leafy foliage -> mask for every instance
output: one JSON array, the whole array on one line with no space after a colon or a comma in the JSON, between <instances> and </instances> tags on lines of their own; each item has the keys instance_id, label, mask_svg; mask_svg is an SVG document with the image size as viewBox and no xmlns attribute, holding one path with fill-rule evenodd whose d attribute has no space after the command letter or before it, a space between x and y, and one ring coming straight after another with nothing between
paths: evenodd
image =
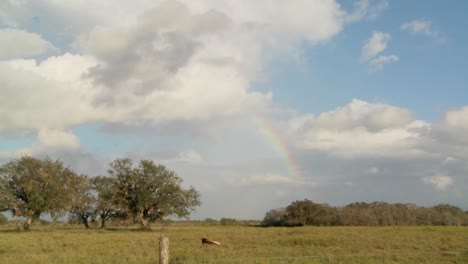
<instances>
[{"instance_id":1,"label":"leafy foliage","mask_svg":"<svg viewBox=\"0 0 468 264\"><path fill-rule=\"evenodd\" d=\"M118 202L119 200L117 196L117 187L115 179L108 177L102 176L98 176L93 178L91 182L93 191L96 193L95 206L95 213L100 219L100 228L104 228L107 221L111 220L115 218L124 217L125 213L121 211Z\"/></svg>"},{"instance_id":2,"label":"leafy foliage","mask_svg":"<svg viewBox=\"0 0 468 264\"><path fill-rule=\"evenodd\" d=\"M307 225L326 226L344 225L347 226L379 226L402 225L468 225L468 214L455 206L444 204L438 205L430 208L420 207L413 204L391 204L383 202L378 202L368 203L360 202L352 203L342 208L332 207L325 204L318 204L306 199L302 201L295 201L285 209L274 209L267 212L262 223L265 226L303 226Z\"/></svg>"},{"instance_id":3,"label":"leafy foliage","mask_svg":"<svg viewBox=\"0 0 468 264\"><path fill-rule=\"evenodd\" d=\"M30 224L39 218L42 213L49 213L55 218L65 214L72 201L74 193L73 188L78 176L71 170L65 167L61 161L47 158L40 160L29 156L25 156L12 161L4 165L0 168L0 180L2 199L6 198L2 203L2 210L10 210L14 216L21 216L26 218L24 225L24 229L29 229Z\"/></svg>"},{"instance_id":4,"label":"leafy foliage","mask_svg":"<svg viewBox=\"0 0 468 264\"><path fill-rule=\"evenodd\" d=\"M75 218L79 222L84 224L86 228L89 228L89 219L94 218L96 210L95 208L96 200L95 196L93 195L93 191L91 187L91 182L86 176L82 175L76 178L73 187L73 192L70 211L70 218Z\"/></svg>"},{"instance_id":5,"label":"leafy foliage","mask_svg":"<svg viewBox=\"0 0 468 264\"><path fill-rule=\"evenodd\" d=\"M157 165L152 161L146 160L142 160L137 167L133 167L131 159L118 159L111 162L109 172L110 176L115 179L117 204L127 211L132 218L139 222L143 227L147 227L149 222L163 219L172 216L183 217L187 217L193 209L201 204L199 198L199 193L192 187L185 191L181 186L182 180L174 172L167 169L162 165Z\"/></svg>"}]
</instances>

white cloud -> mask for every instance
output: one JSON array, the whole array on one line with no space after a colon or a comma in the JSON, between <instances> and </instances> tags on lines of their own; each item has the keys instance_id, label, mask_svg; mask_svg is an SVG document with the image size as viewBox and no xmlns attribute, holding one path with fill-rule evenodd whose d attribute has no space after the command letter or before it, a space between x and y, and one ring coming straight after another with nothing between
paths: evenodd
<instances>
[{"instance_id":1,"label":"white cloud","mask_svg":"<svg viewBox=\"0 0 468 264\"><path fill-rule=\"evenodd\" d=\"M60 129L69 128L76 125L100 119L104 113L92 104L98 88L93 86L89 80L80 77L92 66L96 64L93 58L67 54L59 57L51 57L37 65L35 60L16 60L0 63L0 84L2 95L0 99L0 132L12 129L19 129L37 131L45 129Z\"/></svg>"},{"instance_id":2,"label":"white cloud","mask_svg":"<svg viewBox=\"0 0 468 264\"><path fill-rule=\"evenodd\" d=\"M453 156L456 158L464 158L468 157L467 155L463 155L463 153L468 153L468 111L468 106L467 106L451 110L446 112L442 121L439 125L438 123L434 135L435 140L443 144L452 146L451 152L453 153L446 154L452 156L456 153L462 156Z\"/></svg>"},{"instance_id":3,"label":"white cloud","mask_svg":"<svg viewBox=\"0 0 468 264\"><path fill-rule=\"evenodd\" d=\"M377 56L381 53L387 48L387 44L391 37L389 33L376 32L374 31L372 36L365 44L362 49L361 58L361 62L365 62L369 64L372 71L381 70L385 64L392 62L399 61L399 57L395 55L383 55Z\"/></svg>"},{"instance_id":4,"label":"white cloud","mask_svg":"<svg viewBox=\"0 0 468 264\"><path fill-rule=\"evenodd\" d=\"M70 132L58 130L43 129L38 132L38 143L39 147L48 149L49 150L58 148L63 149L63 148L70 149L78 149L80 145L79 140L75 135Z\"/></svg>"},{"instance_id":5,"label":"white cloud","mask_svg":"<svg viewBox=\"0 0 468 264\"><path fill-rule=\"evenodd\" d=\"M383 65L390 63L390 62L399 61L399 57L395 55L391 55L385 56L381 55L383 56L379 56L376 58L374 58L369 62L372 70L379 70L383 68Z\"/></svg>"},{"instance_id":6,"label":"white cloud","mask_svg":"<svg viewBox=\"0 0 468 264\"><path fill-rule=\"evenodd\" d=\"M443 162L442 163L443 165L447 165L456 163L458 160L454 158L449 156L450 157L445 158Z\"/></svg>"},{"instance_id":7,"label":"white cloud","mask_svg":"<svg viewBox=\"0 0 468 264\"><path fill-rule=\"evenodd\" d=\"M468 106L466 106L459 109L446 112L445 117L445 123L449 128L466 132L468 132Z\"/></svg>"},{"instance_id":8,"label":"white cloud","mask_svg":"<svg viewBox=\"0 0 468 264\"><path fill-rule=\"evenodd\" d=\"M376 32L374 31L371 37L362 48L361 61L364 61L362 62L368 61L376 56L382 52L387 48L387 44L391 37L390 34L381 32Z\"/></svg>"},{"instance_id":9,"label":"white cloud","mask_svg":"<svg viewBox=\"0 0 468 264\"><path fill-rule=\"evenodd\" d=\"M342 29L346 12L334 1L323 0L286 2L280 1L163 1L159 2L142 0L130 4L126 1L85 1L69 3L53 0L39 2L5 3L9 15L2 14L1 20L11 26L28 26L24 21L34 16L38 23L43 24L47 34L71 39L75 53L47 58L40 63L34 60L9 60L0 65L0 89L3 95L0 99L0 133L15 130L29 131L38 135L43 131L58 131L69 136L55 142L64 144L65 148L76 145L71 131L74 126L95 122L119 124L130 126L155 125L176 122L203 122L259 113L268 108L272 98L271 94L251 91L252 82L261 78L269 57L300 52L300 43L306 41L312 44L330 39ZM7 60L17 56L45 55L55 48L39 35L19 30L12 30L17 35L34 40L29 42L40 48L30 54L8 53ZM46 146L56 146L47 140ZM275 49L275 55L266 53ZM84 13L89 19L83 22ZM29 49L21 46L21 51Z\"/></svg>"},{"instance_id":10,"label":"white cloud","mask_svg":"<svg viewBox=\"0 0 468 264\"><path fill-rule=\"evenodd\" d=\"M242 177L244 178L240 179L240 183L245 184L267 185L282 184L287 184L294 183L294 181L290 178L277 174L268 173L264 175L257 175L246 177Z\"/></svg>"},{"instance_id":11,"label":"white cloud","mask_svg":"<svg viewBox=\"0 0 468 264\"><path fill-rule=\"evenodd\" d=\"M27 32L28 31L6 28L8 29L0 29L0 60L6 60L28 58L33 58L31 57L50 55L58 53L59 51L54 45L47 41L42 38L39 34Z\"/></svg>"},{"instance_id":12,"label":"white cloud","mask_svg":"<svg viewBox=\"0 0 468 264\"><path fill-rule=\"evenodd\" d=\"M432 23L431 21L423 20L414 20L412 21L401 25L401 30L430 37L434 39L435 40L444 41L444 37L438 31L433 28Z\"/></svg>"},{"instance_id":13,"label":"white cloud","mask_svg":"<svg viewBox=\"0 0 468 264\"><path fill-rule=\"evenodd\" d=\"M368 168L366 172L369 174L374 175L379 173L380 171L380 169L376 167L371 167L369 168Z\"/></svg>"},{"instance_id":14,"label":"white cloud","mask_svg":"<svg viewBox=\"0 0 468 264\"><path fill-rule=\"evenodd\" d=\"M188 150L186 151L180 152L178 160L185 162L194 163L199 163L203 161L201 154L196 151L192 150Z\"/></svg>"},{"instance_id":15,"label":"white cloud","mask_svg":"<svg viewBox=\"0 0 468 264\"><path fill-rule=\"evenodd\" d=\"M387 9L389 5L387 0L383 0L377 3L373 3L373 1L367 0L360 0L355 2L355 10L347 15L346 18L345 18L347 22L354 22L359 21L363 19L374 20L386 9Z\"/></svg>"},{"instance_id":16,"label":"white cloud","mask_svg":"<svg viewBox=\"0 0 468 264\"><path fill-rule=\"evenodd\" d=\"M444 175L437 175L435 176L431 176L422 178L422 181L426 184L432 185L435 188L442 191L446 190L451 186L452 186L454 182L452 177Z\"/></svg>"},{"instance_id":17,"label":"white cloud","mask_svg":"<svg viewBox=\"0 0 468 264\"><path fill-rule=\"evenodd\" d=\"M390 3L386 0L382 0L377 4L373 6L370 8L368 16L370 20L375 20L380 14L381 13L388 8L389 4Z\"/></svg>"},{"instance_id":18,"label":"white cloud","mask_svg":"<svg viewBox=\"0 0 468 264\"><path fill-rule=\"evenodd\" d=\"M413 119L412 114L409 110L379 103L370 103L355 99L350 104L332 111L322 113L316 117L312 115L295 117L289 121L289 128L290 136L296 140L296 146L300 148L325 151L331 154L346 158L377 157L418 156L425 154L423 150L419 148L419 141L431 126L427 123Z\"/></svg>"}]
</instances>

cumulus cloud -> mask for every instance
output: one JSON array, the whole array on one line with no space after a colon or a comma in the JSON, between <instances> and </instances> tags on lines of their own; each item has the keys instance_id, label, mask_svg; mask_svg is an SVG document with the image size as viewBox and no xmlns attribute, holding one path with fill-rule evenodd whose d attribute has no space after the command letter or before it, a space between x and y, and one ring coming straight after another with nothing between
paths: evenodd
<instances>
[{"instance_id":1,"label":"cumulus cloud","mask_svg":"<svg viewBox=\"0 0 468 264\"><path fill-rule=\"evenodd\" d=\"M453 110L446 112L444 120L445 120L445 124L451 129L465 132L468 131L468 106L466 106L459 109Z\"/></svg>"},{"instance_id":2,"label":"cumulus cloud","mask_svg":"<svg viewBox=\"0 0 468 264\"><path fill-rule=\"evenodd\" d=\"M452 177L444 175L437 175L435 176L431 176L422 178L422 181L426 184L432 185L435 188L439 190L443 191L447 190L450 186L452 186L454 182Z\"/></svg>"},{"instance_id":3,"label":"cumulus cloud","mask_svg":"<svg viewBox=\"0 0 468 264\"><path fill-rule=\"evenodd\" d=\"M30 58L38 56L45 56L55 54L60 51L49 42L45 40L38 34L16 29L6 28L8 29L0 29L0 60L6 60L17 59Z\"/></svg>"},{"instance_id":4,"label":"cumulus cloud","mask_svg":"<svg viewBox=\"0 0 468 264\"><path fill-rule=\"evenodd\" d=\"M434 142L432 148L441 150L442 148L447 153L445 157L450 157L454 159L464 159L468 158L468 121L467 117L468 113L468 108L467 106L447 111L440 123L435 124L433 132L431 136Z\"/></svg>"},{"instance_id":5,"label":"cumulus cloud","mask_svg":"<svg viewBox=\"0 0 468 264\"><path fill-rule=\"evenodd\" d=\"M40 62L33 59L13 59L19 57L29 58L38 55L45 55L57 49L40 35L22 30L3 30L0 37L13 39L9 46L22 39L17 52L3 52L5 61L0 66L0 88L3 95L0 99L0 134L16 129L37 134L37 144L52 147L62 143L64 148L77 147L79 143L71 132L74 126L96 122L136 127L140 126L187 122L206 122L262 112L270 106L272 94L253 91L250 86L252 82L261 78L269 57L279 55L282 51L298 51L303 40L313 44L330 39L342 30L347 12L336 2L323 0L286 2L265 0L253 2L249 1L140 1L136 4L123 1L84 1L65 4L54 0L46 0L42 2L7 2L4 9L9 13L0 15L1 22L12 27L29 27L25 21L35 14L34 23L40 23L48 30L47 34L59 35L69 42L72 53L46 58ZM55 131L64 137L57 137L56 143L38 138L42 131ZM274 50L279 54L266 54L270 50ZM83 22L84 13L89 19Z\"/></svg>"},{"instance_id":6,"label":"cumulus cloud","mask_svg":"<svg viewBox=\"0 0 468 264\"><path fill-rule=\"evenodd\" d=\"M337 156L349 158L354 157L367 157L371 156L382 157L415 156L423 155L424 151L419 148L419 140L430 128L430 124L422 121L414 120L413 115L409 110L380 103L370 103L355 99L346 106L329 112L324 112L317 116L311 115L292 118L289 122L289 131L291 136L296 139L296 146L300 148L325 151Z\"/></svg>"},{"instance_id":7,"label":"cumulus cloud","mask_svg":"<svg viewBox=\"0 0 468 264\"><path fill-rule=\"evenodd\" d=\"M34 60L14 60L0 63L0 86L3 95L0 99L0 131L11 129L21 129L38 131L44 129L58 129L69 128L75 125L99 119L102 114L100 110L92 105L96 90L87 80L80 77L96 62L93 58L76 55L66 54L59 57L51 57L39 64Z\"/></svg>"}]
</instances>

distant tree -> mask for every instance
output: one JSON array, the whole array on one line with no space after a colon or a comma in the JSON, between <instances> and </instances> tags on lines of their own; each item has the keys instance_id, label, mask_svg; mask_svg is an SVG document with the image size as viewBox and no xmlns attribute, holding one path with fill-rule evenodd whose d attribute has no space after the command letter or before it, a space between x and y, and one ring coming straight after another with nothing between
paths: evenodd
<instances>
[{"instance_id":1,"label":"distant tree","mask_svg":"<svg viewBox=\"0 0 468 264\"><path fill-rule=\"evenodd\" d=\"M216 220L211 218L207 218L201 222L203 223L201 224L210 225L218 225L220 224L219 221Z\"/></svg>"},{"instance_id":2,"label":"distant tree","mask_svg":"<svg viewBox=\"0 0 468 264\"><path fill-rule=\"evenodd\" d=\"M464 211L458 207L447 204L441 204L429 208L423 207L419 207L413 204L392 204L384 202L374 202L370 203L360 202L355 202L341 208L333 207L326 204L318 204L306 199L306 200L292 202L286 209L275 209L267 212L262 223L263 226L290 226L319 225L374 226L399 225L468 225L468 212Z\"/></svg>"},{"instance_id":3,"label":"distant tree","mask_svg":"<svg viewBox=\"0 0 468 264\"><path fill-rule=\"evenodd\" d=\"M14 160L0 167L0 189L6 201L2 203L3 210L10 210L14 216L21 216L27 218L23 226L25 230L29 229L32 222L40 218L41 214L46 213L50 213L53 218L64 215L70 205L73 192L73 184L74 180L77 176L73 171L65 167L61 161L47 158L40 160L29 156L25 156Z\"/></svg>"},{"instance_id":4,"label":"distant tree","mask_svg":"<svg viewBox=\"0 0 468 264\"><path fill-rule=\"evenodd\" d=\"M221 218L220 220L220 224L224 226L229 226L238 225L238 221L236 219L232 218Z\"/></svg>"},{"instance_id":5,"label":"distant tree","mask_svg":"<svg viewBox=\"0 0 468 264\"><path fill-rule=\"evenodd\" d=\"M96 198L93 192L91 182L86 176L82 175L80 177L76 177L72 186L72 191L73 193L71 201L70 213L70 217L76 219L80 223L84 224L87 229L90 227L89 222L91 218L94 218L96 211Z\"/></svg>"},{"instance_id":6,"label":"distant tree","mask_svg":"<svg viewBox=\"0 0 468 264\"><path fill-rule=\"evenodd\" d=\"M97 176L91 180L92 188L95 193L96 197L95 211L97 216L99 216L100 224L101 229L105 227L106 222L112 219L117 218L123 215L121 211L119 203L116 180L112 178L103 176Z\"/></svg>"},{"instance_id":7,"label":"distant tree","mask_svg":"<svg viewBox=\"0 0 468 264\"><path fill-rule=\"evenodd\" d=\"M325 212L322 205L313 202L310 200L306 199L301 201L296 201L292 203L286 209L285 224L291 226L319 225L319 220Z\"/></svg>"},{"instance_id":8,"label":"distant tree","mask_svg":"<svg viewBox=\"0 0 468 264\"><path fill-rule=\"evenodd\" d=\"M194 208L200 205L199 194L193 187L186 190L181 187L182 179L177 176L174 172L167 169L162 165L157 165L152 161L146 160L142 160L137 167L133 167L131 159L116 159L110 163L109 175L116 180L116 186L117 202L135 219L140 223L142 228L147 228L150 222L160 220L172 216L183 217L187 217Z\"/></svg>"},{"instance_id":9,"label":"distant tree","mask_svg":"<svg viewBox=\"0 0 468 264\"><path fill-rule=\"evenodd\" d=\"M339 210L338 208L330 206L331 205L325 204L320 204L320 206L321 212L315 216L315 225L326 226L333 226L340 225L342 224L340 215Z\"/></svg>"},{"instance_id":10,"label":"distant tree","mask_svg":"<svg viewBox=\"0 0 468 264\"><path fill-rule=\"evenodd\" d=\"M262 225L265 226L282 226L286 225L285 220L286 222L286 210L283 208L279 208L281 209L273 209L267 212L262 222Z\"/></svg>"},{"instance_id":11,"label":"distant tree","mask_svg":"<svg viewBox=\"0 0 468 264\"><path fill-rule=\"evenodd\" d=\"M366 203L353 203L344 207L341 211L341 220L344 225L357 226L374 226L378 225L378 221L370 205Z\"/></svg>"},{"instance_id":12,"label":"distant tree","mask_svg":"<svg viewBox=\"0 0 468 264\"><path fill-rule=\"evenodd\" d=\"M463 222L464 213L463 210L458 207L452 205L446 204L440 204L435 206L431 208L437 212L436 217L437 218L433 219L433 224L438 225L461 225Z\"/></svg>"}]
</instances>

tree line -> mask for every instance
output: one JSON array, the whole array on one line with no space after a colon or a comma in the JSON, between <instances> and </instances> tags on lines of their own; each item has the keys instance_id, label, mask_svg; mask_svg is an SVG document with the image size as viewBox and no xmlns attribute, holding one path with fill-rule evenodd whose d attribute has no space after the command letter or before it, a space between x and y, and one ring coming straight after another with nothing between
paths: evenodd
<instances>
[{"instance_id":1,"label":"tree line","mask_svg":"<svg viewBox=\"0 0 468 264\"><path fill-rule=\"evenodd\" d=\"M139 223L142 228L148 228L150 223L172 217L187 217L196 207L201 205L199 193L192 187L185 190L182 186L182 179L174 172L149 160L142 160L136 165L128 158L117 159L109 163L108 175L92 177L77 173L64 165L62 161L48 158L41 159L25 156L6 163L0 167L0 212L10 211L13 216L24 218L23 229L28 230L32 223L40 219L41 215L48 214L54 219L67 215L71 218L83 224L88 229L90 221L99 221L101 229L105 227L107 220L121 219L127 222Z\"/></svg>"},{"instance_id":2,"label":"tree line","mask_svg":"<svg viewBox=\"0 0 468 264\"><path fill-rule=\"evenodd\" d=\"M431 207L420 207L413 204L409 204L378 202L369 203L361 202L355 202L343 207L334 207L327 204L321 204L305 199L306 200L295 201L285 208L271 210L267 212L262 222L263 226L304 226L308 225L319 226L378 226L401 225L468 225L468 211L465 212L458 207L447 204L441 204Z\"/></svg>"}]
</instances>

